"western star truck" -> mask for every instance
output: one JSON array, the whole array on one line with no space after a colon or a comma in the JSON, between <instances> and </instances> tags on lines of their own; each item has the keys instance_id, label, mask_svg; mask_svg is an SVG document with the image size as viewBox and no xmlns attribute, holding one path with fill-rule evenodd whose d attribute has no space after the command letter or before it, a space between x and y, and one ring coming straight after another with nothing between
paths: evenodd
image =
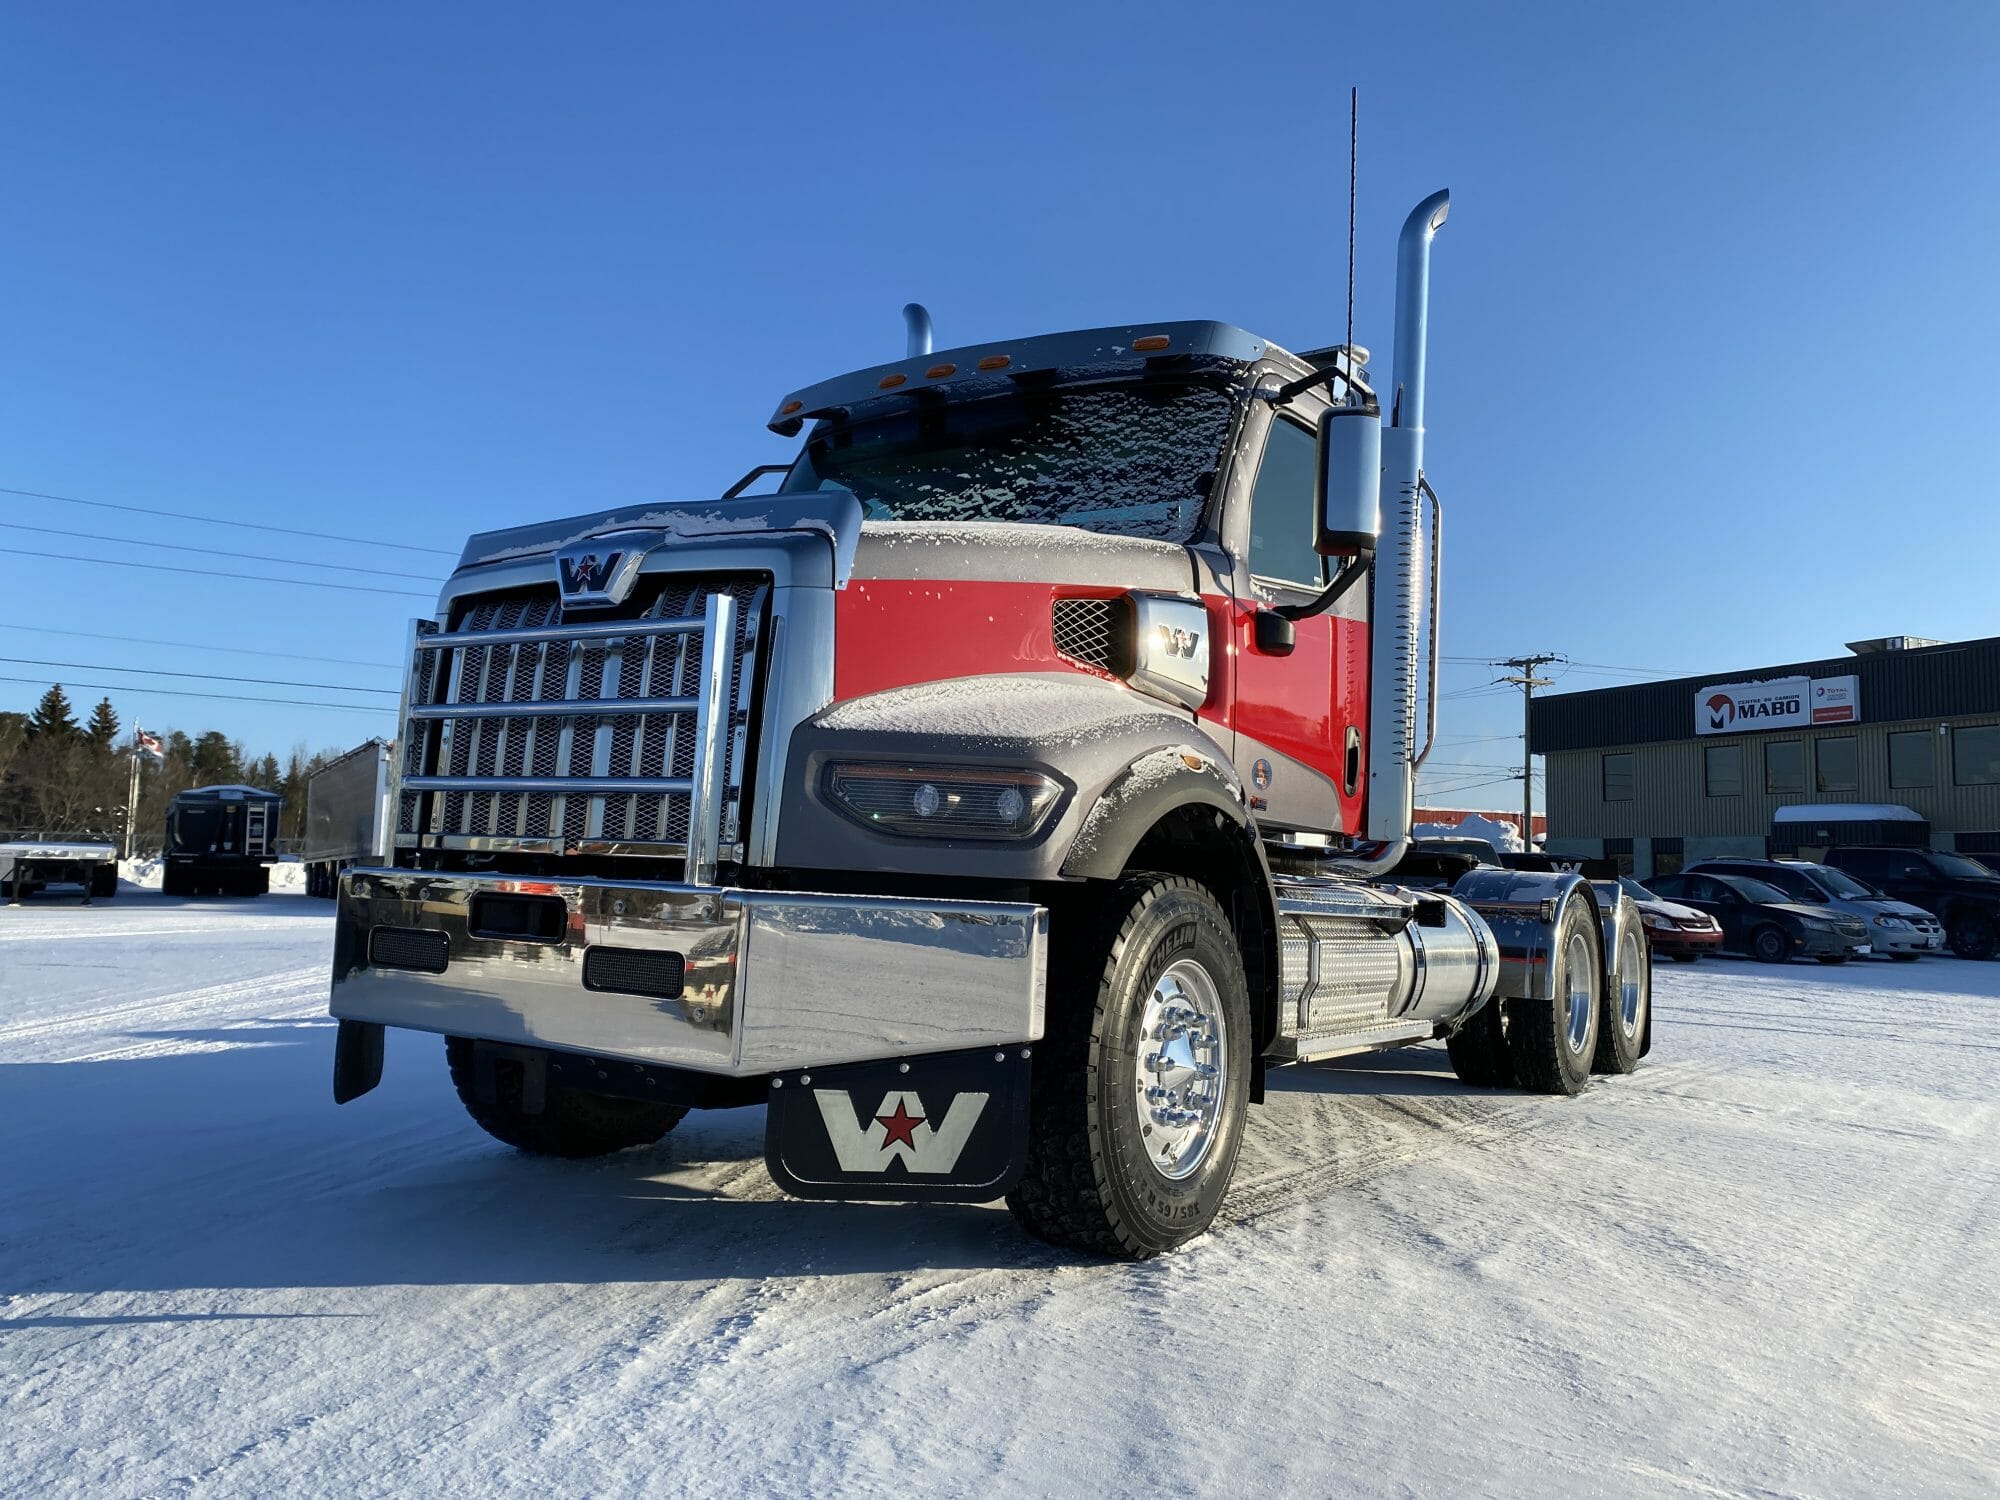
<instances>
[{"instance_id":1,"label":"western star truck","mask_svg":"<svg viewBox=\"0 0 2000 1500\"><path fill-rule=\"evenodd\" d=\"M358 864L376 864L392 857L392 803L389 793L391 747L387 741L372 739L314 772L306 782L306 810L302 855L306 876L306 893L312 897L334 898L341 872Z\"/></svg>"},{"instance_id":2,"label":"western star truck","mask_svg":"<svg viewBox=\"0 0 2000 1500\"><path fill-rule=\"evenodd\" d=\"M1005 1200L1029 1233L1096 1253L1146 1257L1197 1236L1216 1215L1269 1067L1442 1038L1466 1082L1576 1094L1595 1072L1630 1072L1650 1043L1649 953L1631 900L1570 872L1470 869L1441 890L1396 882L1411 830L1413 778L1434 736L1440 515L1422 467L1429 248L1448 204L1440 192L1410 214L1399 244L1394 377L1378 388L1354 345L1299 355L1219 322L1171 322L1012 339L936 352L923 308L907 307L907 356L784 396L768 425L805 441L773 494L624 509L477 535L410 645L390 859L341 877L332 990L335 1100L354 1100L380 1081L386 1026L442 1034L455 1089L483 1129L524 1150L585 1157L658 1140L692 1108L767 1103L765 1161L784 1190L811 1198Z\"/></svg>"}]
</instances>

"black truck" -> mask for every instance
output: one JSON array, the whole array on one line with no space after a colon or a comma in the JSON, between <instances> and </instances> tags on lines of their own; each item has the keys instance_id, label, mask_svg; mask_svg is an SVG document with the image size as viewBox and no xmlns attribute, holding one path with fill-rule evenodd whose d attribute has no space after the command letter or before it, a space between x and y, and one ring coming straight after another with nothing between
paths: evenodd
<instances>
[{"instance_id":1,"label":"black truck","mask_svg":"<svg viewBox=\"0 0 2000 1500\"><path fill-rule=\"evenodd\" d=\"M277 856L277 827L283 800L278 793L241 784L195 788L175 795L168 808L162 889L166 895L195 896L207 894L260 895L269 890L269 868Z\"/></svg>"},{"instance_id":2,"label":"black truck","mask_svg":"<svg viewBox=\"0 0 2000 1500\"><path fill-rule=\"evenodd\" d=\"M1958 854L1922 849L1859 846L1830 848L1822 861L1878 888L1890 896L1936 914L1945 924L1946 942L1955 955L1969 959L1991 959L2000 951L2000 876L1977 861Z\"/></svg>"}]
</instances>

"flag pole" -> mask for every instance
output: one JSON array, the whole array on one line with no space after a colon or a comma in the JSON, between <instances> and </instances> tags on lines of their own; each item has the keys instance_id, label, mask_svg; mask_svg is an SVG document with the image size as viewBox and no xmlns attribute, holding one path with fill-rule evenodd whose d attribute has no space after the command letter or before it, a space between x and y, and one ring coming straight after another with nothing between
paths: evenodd
<instances>
[{"instance_id":1,"label":"flag pole","mask_svg":"<svg viewBox=\"0 0 2000 1500\"><path fill-rule=\"evenodd\" d=\"M134 837L140 765L140 726L135 722L133 728L133 742L131 752L123 859L130 861L133 857Z\"/></svg>"}]
</instances>

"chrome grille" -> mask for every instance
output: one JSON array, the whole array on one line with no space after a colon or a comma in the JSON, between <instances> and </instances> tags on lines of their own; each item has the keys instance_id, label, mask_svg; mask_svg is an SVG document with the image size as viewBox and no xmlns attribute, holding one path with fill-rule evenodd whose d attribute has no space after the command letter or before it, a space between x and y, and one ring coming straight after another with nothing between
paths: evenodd
<instances>
[{"instance_id":1,"label":"chrome grille","mask_svg":"<svg viewBox=\"0 0 2000 1500\"><path fill-rule=\"evenodd\" d=\"M549 849L645 845L649 852L687 851L691 840L724 858L736 858L750 709L767 579L670 576L643 579L632 603L611 619L601 610L580 610L567 619L553 586L475 596L457 604L447 630L420 628L412 666L398 832L405 840L434 846ZM728 621L719 662L708 633ZM703 824L695 824L693 806L709 787Z\"/></svg>"},{"instance_id":2,"label":"chrome grille","mask_svg":"<svg viewBox=\"0 0 2000 1500\"><path fill-rule=\"evenodd\" d=\"M1057 652L1074 660L1106 670L1113 670L1115 625L1119 601L1111 599L1067 598L1054 600L1051 617L1053 641Z\"/></svg>"}]
</instances>

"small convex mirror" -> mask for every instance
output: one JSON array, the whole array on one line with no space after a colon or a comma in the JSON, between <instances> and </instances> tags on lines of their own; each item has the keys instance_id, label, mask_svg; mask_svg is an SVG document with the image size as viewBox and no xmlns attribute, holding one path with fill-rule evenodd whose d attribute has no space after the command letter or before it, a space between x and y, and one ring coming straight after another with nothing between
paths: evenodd
<instances>
[{"instance_id":1,"label":"small convex mirror","mask_svg":"<svg viewBox=\"0 0 2000 1500\"><path fill-rule=\"evenodd\" d=\"M1317 552L1333 556L1363 556L1373 554L1380 532L1381 434L1379 412L1366 406L1330 407L1321 414L1318 432L1319 468L1317 487Z\"/></svg>"}]
</instances>

